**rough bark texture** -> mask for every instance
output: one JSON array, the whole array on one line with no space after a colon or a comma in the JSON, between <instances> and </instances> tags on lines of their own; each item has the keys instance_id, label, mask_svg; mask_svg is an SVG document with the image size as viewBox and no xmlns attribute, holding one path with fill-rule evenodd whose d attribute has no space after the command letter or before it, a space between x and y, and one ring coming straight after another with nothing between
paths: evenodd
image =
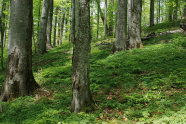
<instances>
[{"instance_id":1,"label":"rough bark texture","mask_svg":"<svg viewBox=\"0 0 186 124\"><path fill-rule=\"evenodd\" d=\"M129 13L128 20L129 32L129 36L130 36L128 49L136 48L140 48L142 47L141 36L141 11L142 11L141 4L141 0L130 0L128 1Z\"/></svg>"},{"instance_id":2,"label":"rough bark texture","mask_svg":"<svg viewBox=\"0 0 186 124\"><path fill-rule=\"evenodd\" d=\"M33 1L31 0L11 0L10 3L11 7L10 12L10 28L9 33L8 48L7 69L5 83L4 83L0 99L0 101L6 101L11 99L12 98L20 96L30 95L35 89L39 87L36 83L33 76L32 69L32 33L33 15L32 11L33 5Z\"/></svg>"},{"instance_id":3,"label":"rough bark texture","mask_svg":"<svg viewBox=\"0 0 186 124\"><path fill-rule=\"evenodd\" d=\"M107 0L105 0L105 10L104 23L104 39L106 39L107 33Z\"/></svg>"},{"instance_id":4,"label":"rough bark texture","mask_svg":"<svg viewBox=\"0 0 186 124\"><path fill-rule=\"evenodd\" d=\"M76 6L75 7L73 12L75 12L75 27L72 29L75 29L74 41L74 45L72 63L72 73L73 71L72 79L73 95L71 107L72 111L73 112L77 113L81 111L86 111L87 107L93 103L90 91L90 88L89 83L90 83L89 76L89 68L90 48L90 38L91 40L90 31L90 5L89 7L90 1L88 0L77 0L72 4Z\"/></svg>"},{"instance_id":5,"label":"rough bark texture","mask_svg":"<svg viewBox=\"0 0 186 124\"><path fill-rule=\"evenodd\" d=\"M122 50L126 50L127 48L127 0L118 0L118 7L117 18L117 22L116 37L115 48L115 52L121 51Z\"/></svg>"},{"instance_id":6,"label":"rough bark texture","mask_svg":"<svg viewBox=\"0 0 186 124\"><path fill-rule=\"evenodd\" d=\"M150 0L150 27L154 26L154 0Z\"/></svg>"},{"instance_id":7,"label":"rough bark texture","mask_svg":"<svg viewBox=\"0 0 186 124\"><path fill-rule=\"evenodd\" d=\"M60 28L61 26L60 30L60 34L59 38L60 38L59 42L59 46L63 45L62 44L63 34L64 30L65 18L66 14L64 13L63 12L63 17L62 18Z\"/></svg>"},{"instance_id":8,"label":"rough bark texture","mask_svg":"<svg viewBox=\"0 0 186 124\"><path fill-rule=\"evenodd\" d=\"M39 54L43 54L46 53L46 44L47 38L46 34L47 22L48 18L49 6L49 0L43 0L43 5L41 19L40 25L40 29L38 39L38 52Z\"/></svg>"},{"instance_id":9,"label":"rough bark texture","mask_svg":"<svg viewBox=\"0 0 186 124\"><path fill-rule=\"evenodd\" d=\"M51 49L52 48L51 41L52 27L53 13L53 0L49 0L49 11L47 25L47 32L46 30L47 35L46 48L47 49Z\"/></svg>"}]
</instances>

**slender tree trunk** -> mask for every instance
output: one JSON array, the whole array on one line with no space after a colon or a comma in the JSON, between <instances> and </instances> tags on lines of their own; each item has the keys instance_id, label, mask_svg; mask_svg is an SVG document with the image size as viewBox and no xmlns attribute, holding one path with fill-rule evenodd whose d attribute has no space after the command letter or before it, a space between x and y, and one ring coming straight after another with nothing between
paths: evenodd
<instances>
[{"instance_id":1,"label":"slender tree trunk","mask_svg":"<svg viewBox=\"0 0 186 124\"><path fill-rule=\"evenodd\" d=\"M99 18L100 20L99 14L100 16L99 12L99 8L98 6L97 13L97 42L99 38Z\"/></svg>"},{"instance_id":2,"label":"slender tree trunk","mask_svg":"<svg viewBox=\"0 0 186 124\"><path fill-rule=\"evenodd\" d=\"M63 34L64 30L65 18L66 14L64 12L63 15L61 22L61 26L60 35L59 46L63 45L62 44Z\"/></svg>"},{"instance_id":3,"label":"slender tree trunk","mask_svg":"<svg viewBox=\"0 0 186 124\"><path fill-rule=\"evenodd\" d=\"M156 22L158 25L159 21L159 2L158 1L160 0L156 0L156 7L157 5L156 10L156 14L157 12L156 17Z\"/></svg>"},{"instance_id":4,"label":"slender tree trunk","mask_svg":"<svg viewBox=\"0 0 186 124\"><path fill-rule=\"evenodd\" d=\"M158 6L159 10L158 14L159 22L160 24L161 22L161 2L160 1L162 0L158 0L159 5L158 3L159 8Z\"/></svg>"},{"instance_id":5,"label":"slender tree trunk","mask_svg":"<svg viewBox=\"0 0 186 124\"><path fill-rule=\"evenodd\" d=\"M4 69L3 63L3 59L4 55L3 57L4 52L3 54L4 50L3 48L5 47L3 47L4 43L4 39L5 25L5 16L4 12L6 9L6 1L5 0L1 1L3 2L2 5L1 17L0 21L1 19L1 24L0 22L1 26L1 67L3 71Z\"/></svg>"},{"instance_id":6,"label":"slender tree trunk","mask_svg":"<svg viewBox=\"0 0 186 124\"><path fill-rule=\"evenodd\" d=\"M58 12L58 8L56 6L56 8L55 12L56 10L55 15L55 20L54 31L54 35L53 46L56 47L56 35L57 25L57 21L58 17L57 19Z\"/></svg>"},{"instance_id":7,"label":"slender tree trunk","mask_svg":"<svg viewBox=\"0 0 186 124\"><path fill-rule=\"evenodd\" d=\"M130 35L129 44L129 49L136 48L141 48L143 45L142 46L141 35L141 10L142 12L141 7L141 0L129 0L128 4L130 5L128 5L129 9L129 15L128 19L129 25L129 37Z\"/></svg>"},{"instance_id":8,"label":"slender tree trunk","mask_svg":"<svg viewBox=\"0 0 186 124\"><path fill-rule=\"evenodd\" d=\"M118 0L118 7L117 18L117 22L116 37L115 48L114 52L123 51L121 50L126 50L127 48L127 0Z\"/></svg>"},{"instance_id":9,"label":"slender tree trunk","mask_svg":"<svg viewBox=\"0 0 186 124\"><path fill-rule=\"evenodd\" d=\"M150 0L150 27L154 26L154 0Z\"/></svg>"},{"instance_id":10,"label":"slender tree trunk","mask_svg":"<svg viewBox=\"0 0 186 124\"><path fill-rule=\"evenodd\" d=\"M177 21L178 17L178 0L175 0L176 7L175 5L174 10L174 17L173 15L174 21Z\"/></svg>"},{"instance_id":11,"label":"slender tree trunk","mask_svg":"<svg viewBox=\"0 0 186 124\"><path fill-rule=\"evenodd\" d=\"M10 25L8 45L8 50L7 57L8 55L7 62L7 69L5 83L4 83L0 99L0 101L6 101L11 99L12 98L21 96L30 95L35 89L39 87L36 83L33 76L32 69L32 35L33 15L32 11L33 7L33 1L31 0L11 0L10 5L11 5L10 14Z\"/></svg>"},{"instance_id":12,"label":"slender tree trunk","mask_svg":"<svg viewBox=\"0 0 186 124\"><path fill-rule=\"evenodd\" d=\"M39 4L38 15L38 25L37 34L37 38L39 36L40 24L41 13L40 9L41 11L41 0L39 0Z\"/></svg>"},{"instance_id":13,"label":"slender tree trunk","mask_svg":"<svg viewBox=\"0 0 186 124\"><path fill-rule=\"evenodd\" d=\"M73 72L72 79L72 95L73 93L71 108L73 113L78 113L81 111L86 111L86 108L93 104L92 95L91 97L90 88L89 70L90 46L91 37L90 26L90 5L89 7L90 1L88 0L76 0L75 2L74 0L73 6L75 5L74 11L75 21L75 27L74 27L76 35L72 35L74 36L74 45L72 63L72 74Z\"/></svg>"},{"instance_id":14,"label":"slender tree trunk","mask_svg":"<svg viewBox=\"0 0 186 124\"><path fill-rule=\"evenodd\" d=\"M184 5L183 12L182 22L181 22L180 26L183 30L183 33L186 34L186 5Z\"/></svg>"},{"instance_id":15,"label":"slender tree trunk","mask_svg":"<svg viewBox=\"0 0 186 124\"><path fill-rule=\"evenodd\" d=\"M105 11L104 24L104 39L106 39L107 35L107 0L105 0Z\"/></svg>"},{"instance_id":16,"label":"slender tree trunk","mask_svg":"<svg viewBox=\"0 0 186 124\"><path fill-rule=\"evenodd\" d=\"M43 54L46 53L46 43L47 39L46 32L48 17L49 7L49 0L43 0L43 2L42 15L40 25L40 29L38 39L38 52L39 54Z\"/></svg>"},{"instance_id":17,"label":"slender tree trunk","mask_svg":"<svg viewBox=\"0 0 186 124\"><path fill-rule=\"evenodd\" d=\"M108 34L109 36L113 36L113 24L114 26L113 17L113 12L114 4L114 0L110 0L112 1L109 3L109 6L111 10L110 9L108 16L109 14L109 29L108 32L109 30Z\"/></svg>"},{"instance_id":18,"label":"slender tree trunk","mask_svg":"<svg viewBox=\"0 0 186 124\"><path fill-rule=\"evenodd\" d=\"M172 22L173 20L173 4L171 0L169 0L170 4L168 10L169 10L168 13L168 21Z\"/></svg>"},{"instance_id":19,"label":"slender tree trunk","mask_svg":"<svg viewBox=\"0 0 186 124\"><path fill-rule=\"evenodd\" d=\"M47 32L46 30L47 35L46 48L47 49L51 49L52 48L51 41L52 28L53 14L53 0L49 0L49 11L47 25Z\"/></svg>"}]
</instances>

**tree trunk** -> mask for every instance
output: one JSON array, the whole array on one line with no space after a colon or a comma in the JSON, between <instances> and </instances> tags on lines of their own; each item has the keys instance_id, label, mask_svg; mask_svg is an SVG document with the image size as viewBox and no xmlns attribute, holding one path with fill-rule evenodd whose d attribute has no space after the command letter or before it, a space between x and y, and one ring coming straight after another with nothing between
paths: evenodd
<instances>
[{"instance_id":1,"label":"tree trunk","mask_svg":"<svg viewBox=\"0 0 186 124\"><path fill-rule=\"evenodd\" d=\"M154 26L154 0L150 0L150 27Z\"/></svg>"},{"instance_id":2,"label":"tree trunk","mask_svg":"<svg viewBox=\"0 0 186 124\"><path fill-rule=\"evenodd\" d=\"M114 52L123 51L121 50L126 50L127 48L127 0L118 0L118 10L117 15L118 13L117 18L117 22L116 37L115 48Z\"/></svg>"},{"instance_id":3,"label":"tree trunk","mask_svg":"<svg viewBox=\"0 0 186 124\"><path fill-rule=\"evenodd\" d=\"M47 32L46 30L47 38L46 45L46 49L51 49L52 48L51 41L52 28L53 14L53 0L49 0L49 11L47 25Z\"/></svg>"},{"instance_id":4,"label":"tree trunk","mask_svg":"<svg viewBox=\"0 0 186 124\"><path fill-rule=\"evenodd\" d=\"M73 10L75 9L76 10L72 12L75 12L75 27L71 29L75 29L75 31L74 31L76 35L72 35L74 36L74 45L72 63L72 74L73 72L72 79L72 95L73 93L71 108L73 113L78 113L81 111L86 111L87 107L91 107L89 106L94 104L93 103L92 97L90 91L90 86L89 71L90 45L91 36L90 27L90 11L89 0L77 0L72 4L76 6L75 7Z\"/></svg>"},{"instance_id":5,"label":"tree trunk","mask_svg":"<svg viewBox=\"0 0 186 124\"><path fill-rule=\"evenodd\" d=\"M178 0L175 0L176 7L175 5L174 8L174 16L173 14L174 21L177 21L178 17Z\"/></svg>"},{"instance_id":6,"label":"tree trunk","mask_svg":"<svg viewBox=\"0 0 186 124\"><path fill-rule=\"evenodd\" d=\"M40 24L41 13L40 9L41 11L41 0L39 0L39 4L38 15L38 25L37 34L37 38L39 36Z\"/></svg>"},{"instance_id":7,"label":"tree trunk","mask_svg":"<svg viewBox=\"0 0 186 124\"><path fill-rule=\"evenodd\" d=\"M3 1L2 5L1 18L0 17L1 24L0 22L1 28L1 66L2 70L4 70L3 61L3 56L4 48L3 50L4 46L3 48L4 43L4 39L5 25L5 16L4 12L6 9L6 1L3 0L2 3Z\"/></svg>"},{"instance_id":8,"label":"tree trunk","mask_svg":"<svg viewBox=\"0 0 186 124\"><path fill-rule=\"evenodd\" d=\"M186 5L184 5L183 12L183 16L182 21L180 25L180 26L183 30L183 33L186 34Z\"/></svg>"},{"instance_id":9,"label":"tree trunk","mask_svg":"<svg viewBox=\"0 0 186 124\"><path fill-rule=\"evenodd\" d=\"M106 39L107 33L107 0L105 0L105 10L104 23L104 39Z\"/></svg>"},{"instance_id":10,"label":"tree trunk","mask_svg":"<svg viewBox=\"0 0 186 124\"><path fill-rule=\"evenodd\" d=\"M62 18L60 28L61 26L60 35L59 46L63 45L62 44L63 36L64 29L65 19L66 14L64 13L63 13L63 17Z\"/></svg>"},{"instance_id":11,"label":"tree trunk","mask_svg":"<svg viewBox=\"0 0 186 124\"><path fill-rule=\"evenodd\" d=\"M113 24L114 26L113 16L114 2L114 0L110 0L112 1L109 3L109 6L110 10L108 16L109 14L109 27L108 34L109 36L113 36Z\"/></svg>"},{"instance_id":12,"label":"tree trunk","mask_svg":"<svg viewBox=\"0 0 186 124\"><path fill-rule=\"evenodd\" d=\"M40 25L40 29L38 39L38 52L39 54L43 54L46 53L46 42L47 38L46 34L47 22L48 18L49 6L49 0L43 0L43 2L42 15Z\"/></svg>"},{"instance_id":13,"label":"tree trunk","mask_svg":"<svg viewBox=\"0 0 186 124\"><path fill-rule=\"evenodd\" d=\"M168 21L171 22L173 21L173 4L171 0L169 0L170 3L168 9Z\"/></svg>"},{"instance_id":14,"label":"tree trunk","mask_svg":"<svg viewBox=\"0 0 186 124\"><path fill-rule=\"evenodd\" d=\"M56 47L56 35L57 23L57 18L58 12L58 8L56 6L56 8L55 12L56 10L55 15L55 21L54 30L54 34L53 47Z\"/></svg>"},{"instance_id":15,"label":"tree trunk","mask_svg":"<svg viewBox=\"0 0 186 124\"><path fill-rule=\"evenodd\" d=\"M142 11L141 6L141 0L129 0L128 6L129 8L129 15L128 19L129 25L128 23L129 27L129 33L130 37L129 44L128 48L130 49L135 48L140 48L142 47L141 36L141 11Z\"/></svg>"},{"instance_id":16,"label":"tree trunk","mask_svg":"<svg viewBox=\"0 0 186 124\"><path fill-rule=\"evenodd\" d=\"M100 20L99 14L100 16L99 12L99 8L98 6L97 13L97 42L99 38L99 18Z\"/></svg>"},{"instance_id":17,"label":"tree trunk","mask_svg":"<svg viewBox=\"0 0 186 124\"><path fill-rule=\"evenodd\" d=\"M0 101L4 101L11 100L11 98L13 98L21 96L30 95L35 89L39 87L36 83L33 76L32 69L32 35L33 15L32 11L33 7L33 1L31 0L15 0L17 1L12 0L10 3L11 7L10 12L10 25L8 45L8 50L7 57L8 55L7 62L7 69L5 83L4 83L0 99Z\"/></svg>"}]
</instances>

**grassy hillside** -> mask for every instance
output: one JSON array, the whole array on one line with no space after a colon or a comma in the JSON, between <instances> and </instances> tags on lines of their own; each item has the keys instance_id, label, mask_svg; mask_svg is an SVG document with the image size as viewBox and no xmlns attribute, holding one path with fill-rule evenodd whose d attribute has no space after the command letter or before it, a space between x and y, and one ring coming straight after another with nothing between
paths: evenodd
<instances>
[{"instance_id":1,"label":"grassy hillside","mask_svg":"<svg viewBox=\"0 0 186 124\"><path fill-rule=\"evenodd\" d=\"M174 124L186 122L186 109L185 104L186 98L185 94L186 80L186 36L180 33L175 34L170 34L156 37L144 42L144 48L120 52L116 54L112 54L111 45L97 45L99 42L92 43L90 76L91 82L91 89L96 105L95 111L82 112L77 115L70 113L70 104L72 95L71 76L71 65L72 49L69 44L65 44L61 47L52 49L46 54L42 56L34 56L33 61L33 70L36 81L41 85L41 89L36 92L37 96L30 96L19 98L7 103L2 103L3 107L3 113L0 113L0 123L3 124L25 123L32 124L44 124L85 123L147 123L153 122L158 124L163 123L169 123ZM1 70L0 77L0 87L4 79L4 74ZM166 29L170 30L171 26ZM112 40L108 40L105 42L109 42Z\"/></svg>"}]
</instances>

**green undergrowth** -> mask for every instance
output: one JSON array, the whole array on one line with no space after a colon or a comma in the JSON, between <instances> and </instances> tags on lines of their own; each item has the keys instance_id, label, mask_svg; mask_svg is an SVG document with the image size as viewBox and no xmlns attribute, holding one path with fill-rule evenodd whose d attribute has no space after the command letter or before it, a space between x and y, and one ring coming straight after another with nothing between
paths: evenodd
<instances>
[{"instance_id":1,"label":"green undergrowth","mask_svg":"<svg viewBox=\"0 0 186 124\"><path fill-rule=\"evenodd\" d=\"M145 34L149 34L151 32L155 32L156 34L160 32L164 32L167 31L181 29L179 28L180 24L181 21L179 20L175 22L166 22L157 24L152 27L147 27L143 29L143 30Z\"/></svg>"},{"instance_id":2,"label":"green undergrowth","mask_svg":"<svg viewBox=\"0 0 186 124\"><path fill-rule=\"evenodd\" d=\"M40 89L36 91L37 96L32 96L22 97L6 103L2 103L3 111L0 115L0 123L3 124L54 124L61 124L98 123L130 123L154 123L158 124L162 123L169 124L183 124L186 120L186 110L185 103L186 99L185 95L186 71L186 36L179 33L156 37L148 41L144 42L144 48L121 52L113 54L111 49L112 45L99 45L96 42L92 43L92 47L90 63L90 86L96 106L96 110L85 113L74 114L70 112L70 106L72 95L71 74L71 67L72 49L68 44L64 44L62 47L54 48L46 54L42 56L33 56L33 70L36 81L41 85ZM161 40L166 40L166 42L162 42ZM111 42L109 40L105 42Z\"/></svg>"}]
</instances>

